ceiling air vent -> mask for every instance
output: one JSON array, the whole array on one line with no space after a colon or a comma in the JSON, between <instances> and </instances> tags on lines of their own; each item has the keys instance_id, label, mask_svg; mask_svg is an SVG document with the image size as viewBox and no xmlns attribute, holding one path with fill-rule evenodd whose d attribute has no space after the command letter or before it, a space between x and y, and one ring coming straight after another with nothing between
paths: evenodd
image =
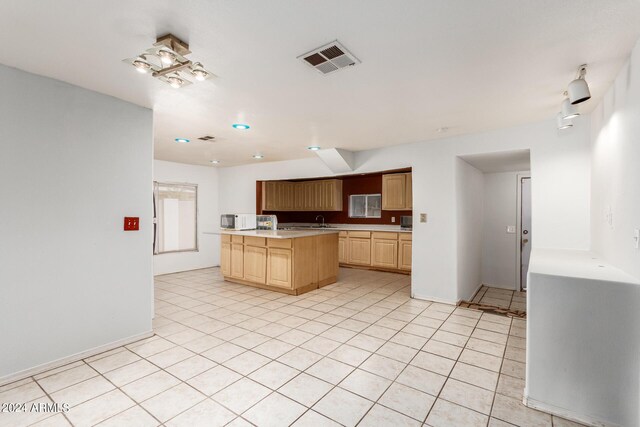
<instances>
[{"instance_id":1,"label":"ceiling air vent","mask_svg":"<svg viewBox=\"0 0 640 427\"><path fill-rule=\"evenodd\" d=\"M297 57L323 74L328 74L339 70L346 67L355 65L360 63L360 61L342 45L337 40Z\"/></svg>"},{"instance_id":2,"label":"ceiling air vent","mask_svg":"<svg viewBox=\"0 0 640 427\"><path fill-rule=\"evenodd\" d=\"M205 135L207 136L199 137L198 140L205 141L211 141L215 139L215 137L213 136Z\"/></svg>"}]
</instances>

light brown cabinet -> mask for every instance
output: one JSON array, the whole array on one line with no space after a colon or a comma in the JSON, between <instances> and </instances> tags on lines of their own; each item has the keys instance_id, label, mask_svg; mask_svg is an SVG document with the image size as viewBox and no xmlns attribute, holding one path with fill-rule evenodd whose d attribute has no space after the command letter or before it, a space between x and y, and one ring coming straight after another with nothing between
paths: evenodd
<instances>
[{"instance_id":1,"label":"light brown cabinet","mask_svg":"<svg viewBox=\"0 0 640 427\"><path fill-rule=\"evenodd\" d=\"M279 239L251 236L222 234L222 243L221 269L225 280L279 291L297 295L337 281L338 267L338 256L335 249L339 239L337 232L313 236L285 239Z\"/></svg>"},{"instance_id":2,"label":"light brown cabinet","mask_svg":"<svg viewBox=\"0 0 640 427\"><path fill-rule=\"evenodd\" d=\"M402 270L411 270L412 264L412 240L399 240L398 257L398 268Z\"/></svg>"},{"instance_id":3,"label":"light brown cabinet","mask_svg":"<svg viewBox=\"0 0 640 427\"><path fill-rule=\"evenodd\" d=\"M374 233L371 240L372 252L372 266L393 269L398 268L398 238L397 233Z\"/></svg>"},{"instance_id":4,"label":"light brown cabinet","mask_svg":"<svg viewBox=\"0 0 640 427\"><path fill-rule=\"evenodd\" d=\"M371 265L371 242L369 238L355 238L349 237L348 242L348 247L349 255L348 253L349 264L366 265Z\"/></svg>"},{"instance_id":5,"label":"light brown cabinet","mask_svg":"<svg viewBox=\"0 0 640 427\"><path fill-rule=\"evenodd\" d=\"M268 211L341 211L343 206L342 201L342 180L334 179L296 182L280 181L269 181L263 182L262 193L262 209Z\"/></svg>"},{"instance_id":6,"label":"light brown cabinet","mask_svg":"<svg viewBox=\"0 0 640 427\"><path fill-rule=\"evenodd\" d=\"M348 263L347 248L347 238L345 237L341 237L339 238L338 249L338 258L340 263Z\"/></svg>"},{"instance_id":7,"label":"light brown cabinet","mask_svg":"<svg viewBox=\"0 0 640 427\"><path fill-rule=\"evenodd\" d=\"M411 272L411 233L352 231L341 231L338 244L338 257L340 265L379 269L388 271Z\"/></svg>"},{"instance_id":8,"label":"light brown cabinet","mask_svg":"<svg viewBox=\"0 0 640 427\"><path fill-rule=\"evenodd\" d=\"M266 284L267 272L267 249L264 247L260 247L245 245L244 250L244 279L261 284Z\"/></svg>"},{"instance_id":9,"label":"light brown cabinet","mask_svg":"<svg viewBox=\"0 0 640 427\"><path fill-rule=\"evenodd\" d=\"M382 210L408 210L412 209L412 173L397 173L395 174L387 174L382 176Z\"/></svg>"},{"instance_id":10,"label":"light brown cabinet","mask_svg":"<svg viewBox=\"0 0 640 427\"><path fill-rule=\"evenodd\" d=\"M292 289L292 249L272 248L268 248L267 275L268 277L267 281L268 285Z\"/></svg>"}]
</instances>

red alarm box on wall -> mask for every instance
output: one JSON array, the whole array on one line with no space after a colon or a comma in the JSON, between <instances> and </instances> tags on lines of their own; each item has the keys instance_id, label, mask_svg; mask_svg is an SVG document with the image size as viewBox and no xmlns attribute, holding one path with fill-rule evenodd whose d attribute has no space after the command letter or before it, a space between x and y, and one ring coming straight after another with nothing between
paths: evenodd
<instances>
[{"instance_id":1,"label":"red alarm box on wall","mask_svg":"<svg viewBox=\"0 0 640 427\"><path fill-rule=\"evenodd\" d=\"M139 217L124 217L124 231L138 231L139 229Z\"/></svg>"}]
</instances>

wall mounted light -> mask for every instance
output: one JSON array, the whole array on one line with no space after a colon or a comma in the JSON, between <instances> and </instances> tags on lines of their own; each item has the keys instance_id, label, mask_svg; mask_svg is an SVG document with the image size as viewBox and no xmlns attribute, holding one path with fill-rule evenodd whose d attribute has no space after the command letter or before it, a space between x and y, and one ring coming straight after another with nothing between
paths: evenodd
<instances>
[{"instance_id":1,"label":"wall mounted light","mask_svg":"<svg viewBox=\"0 0 640 427\"><path fill-rule=\"evenodd\" d=\"M585 79L586 73L586 64L580 66L578 73L578 77L570 83L567 90L569 98L571 104L575 105L581 103L590 99L591 97L589 87Z\"/></svg>"},{"instance_id":2,"label":"wall mounted light","mask_svg":"<svg viewBox=\"0 0 640 427\"><path fill-rule=\"evenodd\" d=\"M191 53L187 44L171 34L157 38L156 43L137 57L123 60L123 62L133 65L139 73L149 73L154 77L170 85L175 88L180 88L191 84L193 80L202 81L212 77L214 75L205 69L203 65L199 62L194 63L185 57Z\"/></svg>"}]
</instances>

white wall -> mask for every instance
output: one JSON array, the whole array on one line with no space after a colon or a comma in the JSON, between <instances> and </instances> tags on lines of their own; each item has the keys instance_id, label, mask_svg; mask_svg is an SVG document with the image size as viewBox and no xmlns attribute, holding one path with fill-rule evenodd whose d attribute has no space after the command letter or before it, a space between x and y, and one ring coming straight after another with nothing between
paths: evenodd
<instances>
[{"instance_id":1,"label":"white wall","mask_svg":"<svg viewBox=\"0 0 640 427\"><path fill-rule=\"evenodd\" d=\"M153 164L153 171L154 181L172 183L189 183L198 185L198 234L198 244L199 250L195 252L184 252L159 254L153 256L154 275L158 275L210 267L219 265L220 259L220 236L207 233L219 229L218 190L218 170L213 167L198 166L155 160Z\"/></svg>"},{"instance_id":2,"label":"white wall","mask_svg":"<svg viewBox=\"0 0 640 427\"><path fill-rule=\"evenodd\" d=\"M456 207L457 217L457 290L459 299L470 300L482 284L482 256L483 249L482 244L484 216L484 176L482 172L458 157L456 163L456 193L457 203Z\"/></svg>"},{"instance_id":3,"label":"white wall","mask_svg":"<svg viewBox=\"0 0 640 427\"><path fill-rule=\"evenodd\" d=\"M592 179L591 204L593 249L610 262L637 278L640 278L640 250L633 247L633 229L640 229L640 143L638 137L640 133L640 45L636 45L629 61L622 70L600 104L592 114ZM612 226L607 223L605 216L610 206L612 214Z\"/></svg>"},{"instance_id":4,"label":"white wall","mask_svg":"<svg viewBox=\"0 0 640 427\"><path fill-rule=\"evenodd\" d=\"M2 92L0 99L0 183L0 334L2 341L0 356L0 383L27 370L92 349L136 337L151 331L153 290L152 283L152 186L152 111L119 100L58 81L34 75L0 65ZM140 216L140 231L123 232L124 216Z\"/></svg>"},{"instance_id":5,"label":"white wall","mask_svg":"<svg viewBox=\"0 0 640 427\"><path fill-rule=\"evenodd\" d=\"M357 152L355 158L357 173L385 170L404 167L413 167L413 209L415 216L422 212L429 214L428 223L416 223L414 227L413 252L412 291L417 297L454 302L461 298L456 285L457 264L455 170L456 156L520 149L530 149L533 180L533 227L536 232L535 247L547 248L588 249L590 245L589 231L590 159L588 117L580 117L571 131L559 134L553 120L477 134ZM256 164L220 169L220 212L255 211L255 180L332 175L318 157L301 160Z\"/></svg>"},{"instance_id":6,"label":"white wall","mask_svg":"<svg viewBox=\"0 0 640 427\"><path fill-rule=\"evenodd\" d=\"M518 172L502 172L498 173L484 173L485 191L483 237L482 281L485 285L514 290L517 284L517 255L518 235L506 233L506 227L511 225L515 227L517 220L517 202Z\"/></svg>"}]
</instances>

